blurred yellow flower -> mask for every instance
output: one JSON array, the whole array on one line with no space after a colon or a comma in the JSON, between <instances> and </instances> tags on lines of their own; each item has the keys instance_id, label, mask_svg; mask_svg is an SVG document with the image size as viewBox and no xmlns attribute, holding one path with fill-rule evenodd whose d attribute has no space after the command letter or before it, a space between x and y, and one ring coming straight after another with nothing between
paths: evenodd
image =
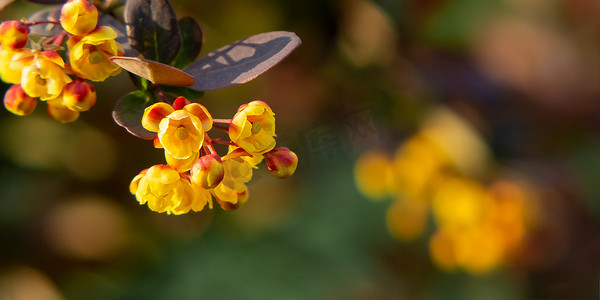
<instances>
[{"instance_id":1,"label":"blurred yellow flower","mask_svg":"<svg viewBox=\"0 0 600 300\"><path fill-rule=\"evenodd\" d=\"M428 206L424 199L399 198L394 200L387 211L386 218L388 230L395 237L404 241L409 241L418 238L424 231L427 225L428 213Z\"/></svg>"},{"instance_id":2,"label":"blurred yellow flower","mask_svg":"<svg viewBox=\"0 0 600 300\"><path fill-rule=\"evenodd\" d=\"M389 155L379 151L373 150L362 155L357 161L354 168L354 175L356 183L360 191L366 196L372 199L380 199L389 195L392 191L395 178L393 173L392 162Z\"/></svg>"}]
</instances>

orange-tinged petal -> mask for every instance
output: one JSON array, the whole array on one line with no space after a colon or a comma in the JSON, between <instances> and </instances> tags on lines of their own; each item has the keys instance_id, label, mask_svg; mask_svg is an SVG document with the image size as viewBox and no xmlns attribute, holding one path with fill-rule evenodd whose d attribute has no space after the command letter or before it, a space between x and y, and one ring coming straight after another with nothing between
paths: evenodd
<instances>
[{"instance_id":1,"label":"orange-tinged petal","mask_svg":"<svg viewBox=\"0 0 600 300\"><path fill-rule=\"evenodd\" d=\"M167 162L168 165L175 169L179 172L185 172L190 170L199 157L199 152L197 152L184 159L178 159L170 155L169 152L165 151L165 158Z\"/></svg>"},{"instance_id":2,"label":"orange-tinged petal","mask_svg":"<svg viewBox=\"0 0 600 300\"><path fill-rule=\"evenodd\" d=\"M146 108L143 115L142 120L142 126L147 130L153 132L158 132L159 128L159 124L161 121L163 119L173 112L174 110L172 106L164 102L160 102L152 105Z\"/></svg>"},{"instance_id":3,"label":"orange-tinged petal","mask_svg":"<svg viewBox=\"0 0 600 300\"><path fill-rule=\"evenodd\" d=\"M196 116L200 121L202 125L202 129L204 132L208 131L212 128L213 122L212 116L210 114L204 106L198 103L192 103L185 106L184 109L185 110Z\"/></svg>"}]
</instances>

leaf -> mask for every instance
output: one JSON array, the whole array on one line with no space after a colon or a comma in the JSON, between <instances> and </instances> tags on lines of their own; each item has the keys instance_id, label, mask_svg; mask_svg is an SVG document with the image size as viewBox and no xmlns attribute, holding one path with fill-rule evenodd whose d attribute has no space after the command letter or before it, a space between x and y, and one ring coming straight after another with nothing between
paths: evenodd
<instances>
[{"instance_id":1,"label":"leaf","mask_svg":"<svg viewBox=\"0 0 600 300\"><path fill-rule=\"evenodd\" d=\"M42 21L54 21L58 22L60 17L61 5L56 7L52 7L37 11L28 17L27 19L29 22ZM60 25L50 24L39 24L41 25L30 26L30 35L45 36L47 37L54 36L62 31L62 27Z\"/></svg>"},{"instance_id":2,"label":"leaf","mask_svg":"<svg viewBox=\"0 0 600 300\"><path fill-rule=\"evenodd\" d=\"M129 42L132 48L138 51L147 59L156 61L168 64L173 60L179 49L181 41L178 25L173 9L167 0L127 0L124 11L124 20L126 25Z\"/></svg>"},{"instance_id":3,"label":"leaf","mask_svg":"<svg viewBox=\"0 0 600 300\"><path fill-rule=\"evenodd\" d=\"M195 60L198 56L201 50L203 42L203 34L201 28L194 18L189 17L179 19L179 27L182 43L180 48L174 60L172 65L178 68L183 68Z\"/></svg>"},{"instance_id":4,"label":"leaf","mask_svg":"<svg viewBox=\"0 0 600 300\"><path fill-rule=\"evenodd\" d=\"M233 86L247 82L257 77L281 61L302 43L300 39L294 32L276 31L258 34L230 44L210 53L194 62L183 70L193 76L195 80L195 84L189 87L196 90L213 90Z\"/></svg>"},{"instance_id":5,"label":"leaf","mask_svg":"<svg viewBox=\"0 0 600 300\"><path fill-rule=\"evenodd\" d=\"M188 74L176 68L164 64L149 60L132 57L114 56L110 58L110 60L124 69L139 76L147 79L156 84L161 84L179 86L189 86L194 84L194 78Z\"/></svg>"},{"instance_id":6,"label":"leaf","mask_svg":"<svg viewBox=\"0 0 600 300\"><path fill-rule=\"evenodd\" d=\"M61 4L67 2L67 0L26 0L29 2L40 4L52 5L57 4Z\"/></svg>"},{"instance_id":7,"label":"leaf","mask_svg":"<svg viewBox=\"0 0 600 300\"><path fill-rule=\"evenodd\" d=\"M151 105L155 102L149 94L142 91L134 91L120 98L117 102L113 111L113 118L116 123L124 128L129 132L135 136L144 139L153 139L156 135L156 133L146 130L142 125L142 118L145 108Z\"/></svg>"},{"instance_id":8,"label":"leaf","mask_svg":"<svg viewBox=\"0 0 600 300\"><path fill-rule=\"evenodd\" d=\"M187 87L173 86L166 86L164 85L160 87L163 91L172 95L176 97L181 96L185 97L187 99L192 102L197 100L203 97L204 93L203 91L199 91L191 89Z\"/></svg>"}]
</instances>

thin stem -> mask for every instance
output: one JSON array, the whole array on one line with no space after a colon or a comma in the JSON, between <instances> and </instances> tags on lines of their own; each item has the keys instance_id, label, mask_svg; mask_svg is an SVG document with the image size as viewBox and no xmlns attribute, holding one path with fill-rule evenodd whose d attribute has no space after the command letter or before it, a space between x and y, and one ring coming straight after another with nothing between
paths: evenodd
<instances>
[{"instance_id":1,"label":"thin stem","mask_svg":"<svg viewBox=\"0 0 600 300\"><path fill-rule=\"evenodd\" d=\"M58 46L60 46L63 42L67 35L67 31L64 30L62 31L46 42L46 44L52 44Z\"/></svg>"},{"instance_id":2,"label":"thin stem","mask_svg":"<svg viewBox=\"0 0 600 300\"><path fill-rule=\"evenodd\" d=\"M212 146L212 141L206 132L204 138L207 143L206 142L206 146L211 155L216 153L216 151L213 145Z\"/></svg>"},{"instance_id":3,"label":"thin stem","mask_svg":"<svg viewBox=\"0 0 600 300\"><path fill-rule=\"evenodd\" d=\"M221 125L222 124L217 124L213 123L213 127L216 128L223 130L223 131L228 132L229 130L229 126ZM213 120L214 122L214 119Z\"/></svg>"},{"instance_id":4,"label":"thin stem","mask_svg":"<svg viewBox=\"0 0 600 300\"><path fill-rule=\"evenodd\" d=\"M211 139L211 144L227 145L232 146L238 146L235 143L231 142L227 142L220 139L213 139L212 141Z\"/></svg>"},{"instance_id":5,"label":"thin stem","mask_svg":"<svg viewBox=\"0 0 600 300\"><path fill-rule=\"evenodd\" d=\"M232 120L233 119L213 119L213 122L221 123L230 124Z\"/></svg>"},{"instance_id":6,"label":"thin stem","mask_svg":"<svg viewBox=\"0 0 600 300\"><path fill-rule=\"evenodd\" d=\"M161 88L157 85L156 84L153 88L156 93L162 101L167 103L171 104L167 97L163 92Z\"/></svg>"},{"instance_id":7,"label":"thin stem","mask_svg":"<svg viewBox=\"0 0 600 300\"><path fill-rule=\"evenodd\" d=\"M35 22L25 23L26 26L31 26L47 24L60 25L60 22L56 21L33 21Z\"/></svg>"}]
</instances>

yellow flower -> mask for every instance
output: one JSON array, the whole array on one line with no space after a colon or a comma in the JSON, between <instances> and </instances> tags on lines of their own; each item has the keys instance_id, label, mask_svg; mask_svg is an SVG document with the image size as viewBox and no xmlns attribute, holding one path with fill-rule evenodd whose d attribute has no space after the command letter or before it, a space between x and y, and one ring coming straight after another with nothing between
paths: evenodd
<instances>
[{"instance_id":1,"label":"yellow flower","mask_svg":"<svg viewBox=\"0 0 600 300\"><path fill-rule=\"evenodd\" d=\"M196 116L185 110L176 110L163 119L159 124L158 138L165 151L174 158L179 159L185 159L195 155L199 152L204 140L204 133L201 122Z\"/></svg>"},{"instance_id":2,"label":"yellow flower","mask_svg":"<svg viewBox=\"0 0 600 300\"><path fill-rule=\"evenodd\" d=\"M392 161L388 154L375 150L371 150L360 157L357 161L354 168L354 177L359 190L361 191L363 195L375 200L380 199L392 193L392 188L394 180Z\"/></svg>"},{"instance_id":3,"label":"yellow flower","mask_svg":"<svg viewBox=\"0 0 600 300\"><path fill-rule=\"evenodd\" d=\"M151 210L161 213L166 212L169 214L181 214L189 212L190 210L199 211L203 209L207 203L211 202L210 192L192 186L188 177L179 173L171 167L164 165L156 165L141 172L133 179L130 185L130 192L135 195L140 204L147 204Z\"/></svg>"},{"instance_id":4,"label":"yellow flower","mask_svg":"<svg viewBox=\"0 0 600 300\"><path fill-rule=\"evenodd\" d=\"M276 143L275 138L275 121L274 114L269 106L265 103L261 101L253 101L240 107L232 119L229 129L229 134L231 141L235 143L249 153L254 154L262 154L273 149Z\"/></svg>"},{"instance_id":5,"label":"yellow flower","mask_svg":"<svg viewBox=\"0 0 600 300\"><path fill-rule=\"evenodd\" d=\"M4 99L4 104L7 109L14 114L22 116L27 115L33 112L37 104L37 99L31 97L25 93L20 85L13 85L6 93Z\"/></svg>"},{"instance_id":6,"label":"yellow flower","mask_svg":"<svg viewBox=\"0 0 600 300\"><path fill-rule=\"evenodd\" d=\"M58 97L66 84L72 81L70 77L65 72L65 65L63 60L57 52L53 50L49 50L35 53L31 63L23 67L21 84L26 93L32 97L38 97L42 100L48 100Z\"/></svg>"},{"instance_id":7,"label":"yellow flower","mask_svg":"<svg viewBox=\"0 0 600 300\"><path fill-rule=\"evenodd\" d=\"M66 85L63 92L63 104L71 110L78 111L86 111L90 109L95 103L97 98L96 92L94 86L90 83L80 79L78 79Z\"/></svg>"},{"instance_id":8,"label":"yellow flower","mask_svg":"<svg viewBox=\"0 0 600 300\"><path fill-rule=\"evenodd\" d=\"M34 53L28 49L23 49L13 50L0 46L0 76L4 82L14 84L19 84L21 83L23 67L30 64L34 57Z\"/></svg>"},{"instance_id":9,"label":"yellow flower","mask_svg":"<svg viewBox=\"0 0 600 300\"><path fill-rule=\"evenodd\" d=\"M198 158L200 149L204 141L204 133L212 128L212 118L204 106L197 103L191 103L183 97L179 97L175 102L173 107L165 103L157 103L150 106L145 109L142 119L142 124L145 129L154 132L159 132L155 141L156 148L165 148L165 156L168 164L181 172L189 170Z\"/></svg>"},{"instance_id":10,"label":"yellow flower","mask_svg":"<svg viewBox=\"0 0 600 300\"><path fill-rule=\"evenodd\" d=\"M61 94L60 96L50 100L46 101L48 105L48 114L54 119L62 123L69 123L77 120L80 115L79 111L73 110L69 108L63 104L63 98Z\"/></svg>"},{"instance_id":11,"label":"yellow flower","mask_svg":"<svg viewBox=\"0 0 600 300\"><path fill-rule=\"evenodd\" d=\"M60 18L61 26L68 32L74 35L82 35L90 32L96 27L98 20L98 9L92 4L85 0L69 0L62 6Z\"/></svg>"},{"instance_id":12,"label":"yellow flower","mask_svg":"<svg viewBox=\"0 0 600 300\"><path fill-rule=\"evenodd\" d=\"M228 207L227 204L220 204L226 202L234 205L239 204L233 208L237 208L241 203L237 204L241 200L247 200L247 188L245 184L247 182L252 178L252 166L241 157L248 154L242 149L238 149L223 157L224 176L221 182L213 189L213 193L219 204L223 207L224 205Z\"/></svg>"},{"instance_id":13,"label":"yellow flower","mask_svg":"<svg viewBox=\"0 0 600 300\"><path fill-rule=\"evenodd\" d=\"M23 23L19 21L15 20L5 21L0 24L0 44L4 47L8 49L14 49L12 50L23 48L27 42L28 38L29 31L29 27Z\"/></svg>"},{"instance_id":14,"label":"yellow flower","mask_svg":"<svg viewBox=\"0 0 600 300\"><path fill-rule=\"evenodd\" d=\"M117 75L121 71L120 67L110 61L109 58L113 56L121 56L124 52L122 47L119 43L115 41L117 34L113 29L107 26L100 26L83 36L72 36L67 42L70 63L73 70L79 77L94 81L102 81L111 76Z\"/></svg>"}]
</instances>

